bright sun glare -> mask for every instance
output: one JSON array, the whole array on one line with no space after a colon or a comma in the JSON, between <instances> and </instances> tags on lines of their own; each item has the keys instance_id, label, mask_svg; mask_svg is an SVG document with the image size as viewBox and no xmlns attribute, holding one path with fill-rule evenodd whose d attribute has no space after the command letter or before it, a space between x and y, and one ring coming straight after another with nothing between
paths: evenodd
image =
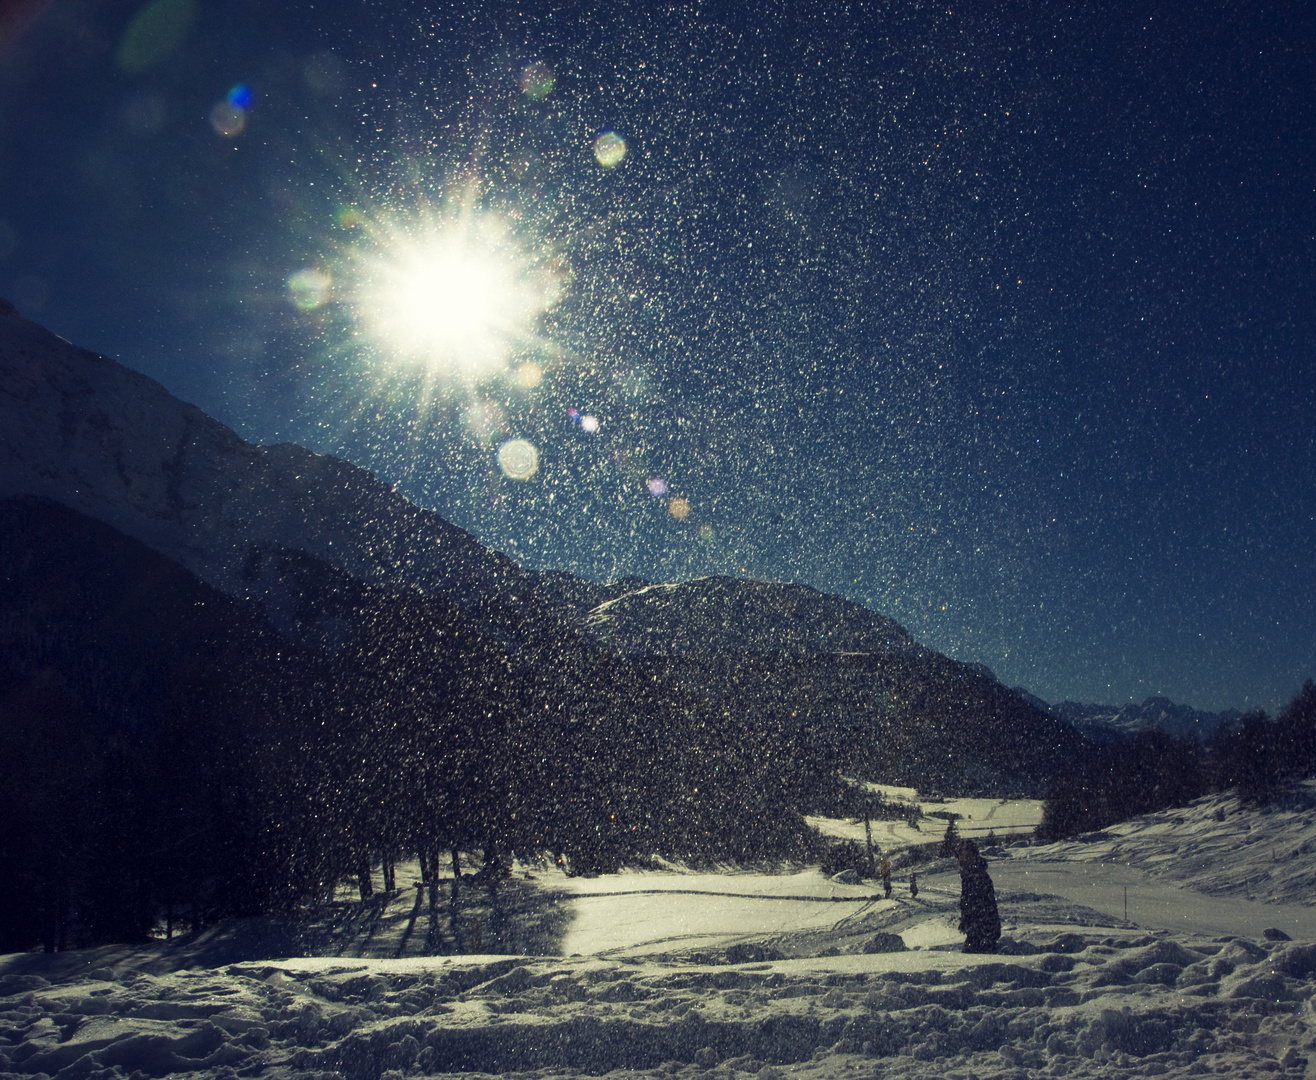
<instances>
[{"instance_id":1,"label":"bright sun glare","mask_svg":"<svg viewBox=\"0 0 1316 1080\"><path fill-rule=\"evenodd\" d=\"M361 311L376 339L399 358L423 364L433 372L467 379L495 375L504 370L515 347L533 337L535 319L550 301L528 271L528 261L510 237L491 220L470 219L426 228L418 233L392 231L376 256L367 260Z\"/></svg>"}]
</instances>

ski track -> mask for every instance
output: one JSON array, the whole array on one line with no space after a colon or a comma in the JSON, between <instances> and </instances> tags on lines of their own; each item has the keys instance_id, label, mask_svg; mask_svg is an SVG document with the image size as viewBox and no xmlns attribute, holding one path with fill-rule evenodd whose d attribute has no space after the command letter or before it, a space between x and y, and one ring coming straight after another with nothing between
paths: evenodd
<instances>
[{"instance_id":1,"label":"ski track","mask_svg":"<svg viewBox=\"0 0 1316 1080\"><path fill-rule=\"evenodd\" d=\"M870 886L841 885L816 874L631 873L581 880L550 873L520 887L567 914L560 951L593 938L583 955L316 956L214 963L213 940L0 958L0 1075L81 1080L175 1075L349 1078L520 1074L537 1078L607 1074L689 1078L885 1076L955 1079L1221 1075L1243 1077L1316 1075L1316 938L1313 909L1286 898L1311 889L1311 861L1280 858L1315 834L1305 808L1241 814L1216 797L1183 810L1139 819L1080 842L996 851L991 857L1005 930L998 956L967 956L956 951L957 882L945 863L926 866L919 898L875 899ZM420 907L397 895L378 898L369 930L333 948L379 953L416 944ZM1253 900L1232 893L1239 877L1249 879ZM1126 885L1132 922L1121 919Z\"/></svg>"}]
</instances>

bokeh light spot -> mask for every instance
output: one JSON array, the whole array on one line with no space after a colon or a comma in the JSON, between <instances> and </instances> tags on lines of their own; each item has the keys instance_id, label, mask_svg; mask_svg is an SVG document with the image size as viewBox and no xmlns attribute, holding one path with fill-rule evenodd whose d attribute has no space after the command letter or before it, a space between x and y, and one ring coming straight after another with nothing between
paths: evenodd
<instances>
[{"instance_id":1,"label":"bokeh light spot","mask_svg":"<svg viewBox=\"0 0 1316 1080\"><path fill-rule=\"evenodd\" d=\"M654 476L647 481L647 488L650 494L655 497L660 497L666 494L667 490L667 483L663 478Z\"/></svg>"},{"instance_id":2,"label":"bokeh light spot","mask_svg":"<svg viewBox=\"0 0 1316 1080\"><path fill-rule=\"evenodd\" d=\"M596 137L593 144L594 155L599 164L607 168L613 168L623 160L627 151L627 145L624 139L612 131L606 131Z\"/></svg>"},{"instance_id":3,"label":"bokeh light spot","mask_svg":"<svg viewBox=\"0 0 1316 1080\"><path fill-rule=\"evenodd\" d=\"M226 100L220 100L211 110L209 118L210 124L217 134L226 137L233 137L239 135L246 127L246 114L244 110L236 107Z\"/></svg>"},{"instance_id":4,"label":"bokeh light spot","mask_svg":"<svg viewBox=\"0 0 1316 1080\"><path fill-rule=\"evenodd\" d=\"M238 109L245 111L251 109L254 98L253 92L250 86L244 83L239 83L232 87L227 96L228 103Z\"/></svg>"},{"instance_id":5,"label":"bokeh light spot","mask_svg":"<svg viewBox=\"0 0 1316 1080\"><path fill-rule=\"evenodd\" d=\"M539 455L535 446L526 439L515 439L507 441L499 448L497 456L498 463L502 471L509 479L522 480L528 479L537 471Z\"/></svg>"},{"instance_id":6,"label":"bokeh light spot","mask_svg":"<svg viewBox=\"0 0 1316 1080\"><path fill-rule=\"evenodd\" d=\"M332 281L328 274L318 269L308 268L297 271L290 276L287 285L295 307L303 311L313 311L328 301L331 291Z\"/></svg>"},{"instance_id":7,"label":"bokeh light spot","mask_svg":"<svg viewBox=\"0 0 1316 1080\"><path fill-rule=\"evenodd\" d=\"M598 432L600 428L600 422L597 417L588 414L581 417L580 421L580 425L583 431L590 434L594 434Z\"/></svg>"},{"instance_id":8,"label":"bokeh light spot","mask_svg":"<svg viewBox=\"0 0 1316 1080\"><path fill-rule=\"evenodd\" d=\"M115 62L121 70L131 74L140 72L168 56L185 41L198 15L199 5L196 0L155 0L140 9L129 23L120 39L115 52Z\"/></svg>"},{"instance_id":9,"label":"bokeh light spot","mask_svg":"<svg viewBox=\"0 0 1316 1080\"><path fill-rule=\"evenodd\" d=\"M683 497L678 497L671 500L669 504L669 512L678 520L684 520L689 514L691 509L689 501Z\"/></svg>"},{"instance_id":10,"label":"bokeh light spot","mask_svg":"<svg viewBox=\"0 0 1316 1080\"><path fill-rule=\"evenodd\" d=\"M521 73L520 86L522 94L533 101L541 101L552 91L555 81L553 69L547 64L542 62L536 62L525 67Z\"/></svg>"},{"instance_id":11,"label":"bokeh light spot","mask_svg":"<svg viewBox=\"0 0 1316 1080\"><path fill-rule=\"evenodd\" d=\"M365 224L366 220L364 213L354 206L341 206L335 211L334 218L335 224L340 227L349 229L359 227Z\"/></svg>"},{"instance_id":12,"label":"bokeh light spot","mask_svg":"<svg viewBox=\"0 0 1316 1080\"><path fill-rule=\"evenodd\" d=\"M538 363L526 362L518 367L516 371L516 381L522 388L531 389L541 384L543 377L543 370Z\"/></svg>"}]
</instances>

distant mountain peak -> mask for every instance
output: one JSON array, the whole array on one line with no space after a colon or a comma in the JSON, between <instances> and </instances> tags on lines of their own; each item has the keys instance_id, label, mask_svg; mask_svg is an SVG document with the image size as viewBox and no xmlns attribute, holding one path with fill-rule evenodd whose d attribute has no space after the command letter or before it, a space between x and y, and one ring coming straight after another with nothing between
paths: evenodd
<instances>
[{"instance_id":1,"label":"distant mountain peak","mask_svg":"<svg viewBox=\"0 0 1316 1080\"><path fill-rule=\"evenodd\" d=\"M591 633L617 651L635 655L662 655L730 650L753 653L786 652L801 654L854 653L907 653L921 646L896 622L851 601L798 584L781 584L721 576L707 576L676 583L646 584L601 603L587 614L584 625Z\"/></svg>"},{"instance_id":2,"label":"distant mountain peak","mask_svg":"<svg viewBox=\"0 0 1316 1080\"><path fill-rule=\"evenodd\" d=\"M1086 704L1069 701L1043 707L1053 715L1072 724L1090 737L1103 741L1115 735L1129 735L1156 727L1170 735L1194 734L1200 738L1207 738L1220 722L1230 722L1242 715L1236 710L1226 710L1218 713L1199 710L1177 703L1162 695L1151 695L1139 704L1127 703L1123 705L1101 704Z\"/></svg>"}]
</instances>

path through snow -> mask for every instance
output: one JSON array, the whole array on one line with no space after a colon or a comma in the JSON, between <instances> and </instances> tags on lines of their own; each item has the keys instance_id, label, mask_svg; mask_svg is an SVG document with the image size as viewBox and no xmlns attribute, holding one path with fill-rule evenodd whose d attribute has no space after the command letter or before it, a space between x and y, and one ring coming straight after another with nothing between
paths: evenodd
<instances>
[{"instance_id":1,"label":"path through snow","mask_svg":"<svg viewBox=\"0 0 1316 1080\"><path fill-rule=\"evenodd\" d=\"M348 952L408 948L418 936L409 897L382 898L368 938L322 926L293 932L266 920L165 946L0 958L0 1073L81 1080L173 1075L380 1078L524 1073L541 1080L584 1073L718 1080L886 1076L954 1080L1039 1077L1316 1075L1316 948L1309 907L1262 901L1303 894L1313 881L1309 861L1280 857L1314 836L1302 809L1236 816L1223 800L1207 800L1185 812L1142 819L1086 843L1010 849L991 859L1006 929L1000 956L965 956L954 949L957 888L947 865L928 874L920 898L873 899L871 886L840 886L816 874L632 874L585 880L549 875L507 891L521 897L485 928L486 940L549 942L582 956L472 955L361 959ZM267 959L288 942L312 942L335 955ZM1165 853L1218 852L1210 859L1171 869ZM1251 877L1252 902L1231 895L1238 876ZM1122 889L1127 883L1135 927L1122 925ZM1273 927L1300 929L1305 941L1286 941ZM1233 840L1221 846L1213 830L1222 824Z\"/></svg>"}]
</instances>

